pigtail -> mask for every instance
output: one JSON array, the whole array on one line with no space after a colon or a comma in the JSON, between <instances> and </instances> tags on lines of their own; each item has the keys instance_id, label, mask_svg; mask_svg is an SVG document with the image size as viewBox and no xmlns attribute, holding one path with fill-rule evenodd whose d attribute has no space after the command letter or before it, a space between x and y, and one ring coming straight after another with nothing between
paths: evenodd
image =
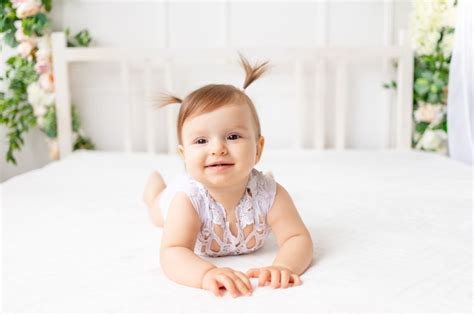
<instances>
[{"instance_id":1,"label":"pigtail","mask_svg":"<svg viewBox=\"0 0 474 315\"><path fill-rule=\"evenodd\" d=\"M244 90L253 82L259 78L263 73L267 71L268 67L268 61L258 64L253 65L255 66L251 66L249 62L243 55L239 53L240 61L240 62L246 73L246 75L243 87Z\"/></svg>"},{"instance_id":2,"label":"pigtail","mask_svg":"<svg viewBox=\"0 0 474 315\"><path fill-rule=\"evenodd\" d=\"M161 93L159 94L158 94L153 103L154 103L154 107L160 108L171 104L181 104L183 101L179 98L168 93Z\"/></svg>"}]
</instances>

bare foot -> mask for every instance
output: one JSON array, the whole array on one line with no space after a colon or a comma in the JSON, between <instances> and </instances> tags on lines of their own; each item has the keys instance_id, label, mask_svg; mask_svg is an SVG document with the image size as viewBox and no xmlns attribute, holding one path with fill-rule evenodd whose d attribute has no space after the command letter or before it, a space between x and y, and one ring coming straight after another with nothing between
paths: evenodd
<instances>
[{"instance_id":1,"label":"bare foot","mask_svg":"<svg viewBox=\"0 0 474 315\"><path fill-rule=\"evenodd\" d=\"M161 213L159 206L159 197L161 193L166 187L166 185L160 173L155 171L149 175L143 194L143 199L149 210L150 217L155 225L159 227L162 227L164 223L164 219Z\"/></svg>"}]
</instances>

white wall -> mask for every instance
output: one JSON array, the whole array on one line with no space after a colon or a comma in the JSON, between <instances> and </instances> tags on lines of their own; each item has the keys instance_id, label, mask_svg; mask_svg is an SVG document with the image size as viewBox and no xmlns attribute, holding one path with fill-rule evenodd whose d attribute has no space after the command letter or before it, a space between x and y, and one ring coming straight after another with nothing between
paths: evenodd
<instances>
[{"instance_id":1,"label":"white wall","mask_svg":"<svg viewBox=\"0 0 474 315\"><path fill-rule=\"evenodd\" d=\"M75 32L86 27L90 32L96 46L137 47L150 50L168 45L185 49L189 47L221 47L226 45L225 28L225 2L175 1L169 4L169 39L166 38L166 4L162 1L115 1L55 0L52 15L55 31L69 27ZM321 30L321 22L317 17L326 2L265 1L261 2L230 2L230 45L238 47L270 44L299 46L321 44L325 35ZM113 64L75 64L70 67L73 103L78 105L86 133L91 136L98 149L109 150L122 150L124 114L120 109L123 103L120 87L120 68ZM381 106L383 97L381 61L375 60L369 64L349 67L349 101L353 112L348 121L347 143L349 148L371 148L384 147L387 143L386 122L380 118L391 110ZM385 41L383 31L384 1L332 1L327 3L327 39L329 45L383 45ZM248 93L255 102L261 118L263 131L267 139L267 147L280 148L291 145L294 136L287 131L288 118L294 115L291 105L295 98L291 75L270 73L248 89ZM189 65L174 69L174 90L178 96L183 97L193 89L208 83L228 83L240 85L243 80L242 70L235 64L224 68L211 68ZM393 31L391 42L395 43L398 29L408 29L411 6L408 0L394 2ZM138 107L134 114L134 150L145 150L145 136L140 127L144 118L144 107ZM45 164L48 160L26 148L21 154L22 162L17 169L19 173ZM132 71L132 85L135 104L141 104L143 92L140 70ZM331 147L334 141L331 129L332 114L328 111L326 144ZM164 89L164 77L155 70L156 90ZM40 142L41 134L32 134L28 147ZM312 76L308 71L307 82L308 87L314 86ZM328 106L333 101L337 88L328 96ZM157 148L164 151L166 144L158 139ZM311 139L311 126L304 142L309 145ZM3 181L16 172L1 175ZM330 74L327 81L330 86L333 78Z\"/></svg>"}]
</instances>

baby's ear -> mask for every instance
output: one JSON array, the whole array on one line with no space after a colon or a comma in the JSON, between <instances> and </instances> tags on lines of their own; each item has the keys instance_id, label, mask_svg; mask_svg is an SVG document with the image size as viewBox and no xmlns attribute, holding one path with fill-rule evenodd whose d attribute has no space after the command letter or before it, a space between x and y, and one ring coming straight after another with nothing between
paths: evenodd
<instances>
[{"instance_id":1,"label":"baby's ear","mask_svg":"<svg viewBox=\"0 0 474 315\"><path fill-rule=\"evenodd\" d=\"M265 142L265 140L263 136L260 136L258 140L257 141L257 150L256 159L256 163L258 163L261 157L263 150Z\"/></svg>"},{"instance_id":2,"label":"baby's ear","mask_svg":"<svg viewBox=\"0 0 474 315\"><path fill-rule=\"evenodd\" d=\"M183 145L179 145L178 148L178 152L181 158L184 160L184 147Z\"/></svg>"}]
</instances>

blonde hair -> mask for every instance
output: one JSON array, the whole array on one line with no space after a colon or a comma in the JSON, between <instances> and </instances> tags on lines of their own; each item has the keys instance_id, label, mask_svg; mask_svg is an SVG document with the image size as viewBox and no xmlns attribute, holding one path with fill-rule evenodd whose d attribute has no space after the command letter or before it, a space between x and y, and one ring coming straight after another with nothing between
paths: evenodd
<instances>
[{"instance_id":1,"label":"blonde hair","mask_svg":"<svg viewBox=\"0 0 474 315\"><path fill-rule=\"evenodd\" d=\"M232 85L220 84L209 84L195 90L188 95L183 100L171 94L162 93L158 101L158 107L163 107L172 104L181 104L178 117L177 128L177 132L179 144L182 144L181 134L182 128L186 119L202 114L213 111L223 106L232 104L235 105L245 105L249 106L253 118L257 133L257 140L261 135L261 131L259 119L254 105L252 101L244 92L247 87L256 80L261 77L263 73L267 71L268 67L268 61L252 66L245 57L239 54L241 66L244 68L246 74L242 90Z\"/></svg>"}]
</instances>

